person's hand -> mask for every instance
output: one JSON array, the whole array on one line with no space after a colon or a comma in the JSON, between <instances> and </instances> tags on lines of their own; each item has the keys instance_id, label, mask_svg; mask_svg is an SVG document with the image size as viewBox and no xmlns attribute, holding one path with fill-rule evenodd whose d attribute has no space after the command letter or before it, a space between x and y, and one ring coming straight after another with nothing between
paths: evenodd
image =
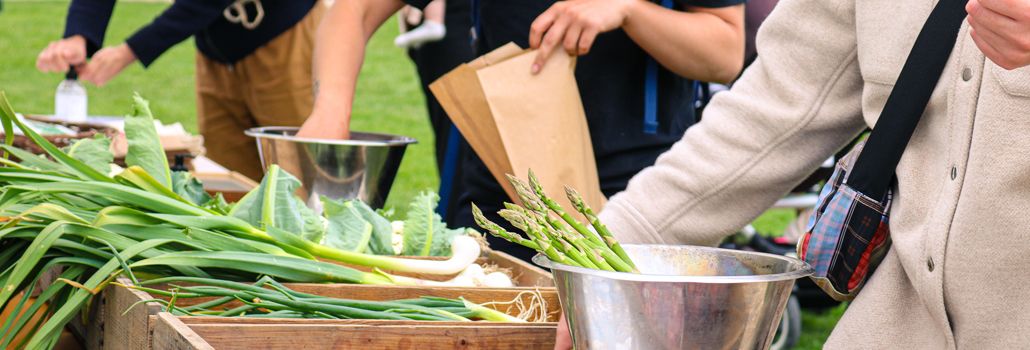
<instances>
[{"instance_id":1,"label":"person's hand","mask_svg":"<svg viewBox=\"0 0 1030 350\"><path fill-rule=\"evenodd\" d=\"M572 349L572 343L571 334L564 313L562 313L558 324L554 350L568 350Z\"/></svg>"},{"instance_id":2,"label":"person's hand","mask_svg":"<svg viewBox=\"0 0 1030 350\"><path fill-rule=\"evenodd\" d=\"M402 8L401 13L401 20L402 18L407 26L413 27L422 22L423 15L422 11L418 9L407 5Z\"/></svg>"},{"instance_id":3,"label":"person's hand","mask_svg":"<svg viewBox=\"0 0 1030 350\"><path fill-rule=\"evenodd\" d=\"M316 106L313 112L304 123L296 135L298 137L314 139L347 139L350 137L349 128L349 117L340 118L339 116L348 112L344 109L321 109Z\"/></svg>"},{"instance_id":4,"label":"person's hand","mask_svg":"<svg viewBox=\"0 0 1030 350\"><path fill-rule=\"evenodd\" d=\"M80 65L86 62L86 41L84 37L80 35L76 35L60 40L51 42L37 57L36 66L39 71L46 72L67 72L71 67Z\"/></svg>"},{"instance_id":5,"label":"person's hand","mask_svg":"<svg viewBox=\"0 0 1030 350\"><path fill-rule=\"evenodd\" d=\"M622 26L628 14L629 7L638 0L569 0L556 2L546 11L535 19L531 26L529 41L532 48L539 50L536 58L532 66L532 73L536 74L541 70L547 60L557 47L561 46L571 55L584 55L589 52L597 36L601 33L613 30Z\"/></svg>"},{"instance_id":6,"label":"person's hand","mask_svg":"<svg viewBox=\"0 0 1030 350\"><path fill-rule=\"evenodd\" d=\"M90 82L98 86L102 86L119 73L132 62L136 61L136 57L128 45L123 43L123 44L116 46L104 48L96 52L93 56L79 71L79 79Z\"/></svg>"},{"instance_id":7,"label":"person's hand","mask_svg":"<svg viewBox=\"0 0 1030 350\"><path fill-rule=\"evenodd\" d=\"M969 0L965 9L969 15L967 19L971 27L970 33L974 41L981 51L992 61L1000 67L1010 70L1030 65L1030 0Z\"/></svg>"}]
</instances>

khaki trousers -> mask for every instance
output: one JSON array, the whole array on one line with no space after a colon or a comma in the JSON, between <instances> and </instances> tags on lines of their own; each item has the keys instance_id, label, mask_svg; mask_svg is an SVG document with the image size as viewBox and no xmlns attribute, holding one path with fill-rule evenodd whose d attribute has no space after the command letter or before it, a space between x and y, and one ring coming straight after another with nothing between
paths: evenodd
<instances>
[{"instance_id":1,"label":"khaki trousers","mask_svg":"<svg viewBox=\"0 0 1030 350\"><path fill-rule=\"evenodd\" d=\"M244 135L244 131L250 128L262 126L300 126L312 111L313 100L312 81L312 58L316 30L324 10L324 5L318 2L312 9L309 14L292 28L281 34L243 59L231 65L214 61L198 52L196 56L196 79L198 126L205 143L208 157L225 167L258 181L264 176L254 139Z\"/></svg>"}]
</instances>

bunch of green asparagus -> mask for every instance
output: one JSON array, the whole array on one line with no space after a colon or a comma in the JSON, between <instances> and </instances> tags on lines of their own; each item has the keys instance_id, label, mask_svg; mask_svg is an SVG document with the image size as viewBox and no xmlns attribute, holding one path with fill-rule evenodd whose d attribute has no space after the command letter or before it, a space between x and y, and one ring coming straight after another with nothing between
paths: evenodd
<instances>
[{"instance_id":1,"label":"bunch of green asparagus","mask_svg":"<svg viewBox=\"0 0 1030 350\"><path fill-rule=\"evenodd\" d=\"M565 210L559 203L547 195L536 176L530 170L528 183L508 174L508 179L514 188L523 206L505 202L505 208L497 213L521 231L525 232L528 239L519 234L507 231L499 225L487 219L480 208L473 204L473 213L477 224L493 235L514 243L533 249L545 255L553 262L568 265L608 271L639 273L635 265L620 244L576 190L566 187L566 195L577 211L584 216L589 224L582 223Z\"/></svg>"},{"instance_id":2,"label":"bunch of green asparagus","mask_svg":"<svg viewBox=\"0 0 1030 350\"><path fill-rule=\"evenodd\" d=\"M267 276L252 284L241 283L208 278L188 277L166 277L143 282L139 285L121 285L125 287L147 292L151 295L165 297L140 302L156 302L164 305L167 311L177 315L238 317L349 319L407 320L465 322L476 320L499 322L527 322L491 308L460 299L429 297L388 301L374 301L334 298L295 291ZM163 288L147 287L147 285L163 285ZM200 299L197 303L190 299Z\"/></svg>"}]
</instances>

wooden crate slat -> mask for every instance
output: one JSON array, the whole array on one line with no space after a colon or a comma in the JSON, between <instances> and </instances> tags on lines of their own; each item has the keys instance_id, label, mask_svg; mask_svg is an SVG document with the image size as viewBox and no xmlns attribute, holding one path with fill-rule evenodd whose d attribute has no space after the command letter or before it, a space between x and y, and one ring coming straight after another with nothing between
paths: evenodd
<instances>
[{"instance_id":1,"label":"wooden crate slat","mask_svg":"<svg viewBox=\"0 0 1030 350\"><path fill-rule=\"evenodd\" d=\"M214 350L215 348L209 344L189 327L172 314L162 312L149 317L152 329L147 336L151 347L155 349L184 350Z\"/></svg>"},{"instance_id":2,"label":"wooden crate slat","mask_svg":"<svg viewBox=\"0 0 1030 350\"><path fill-rule=\"evenodd\" d=\"M84 348L88 350L133 350L150 349L150 344L147 335L149 322L148 317L162 311L162 305L153 302L145 303L130 307L135 303L153 298L146 293L121 287L112 286L105 289L101 294L94 298L90 316L85 324L86 334ZM130 282L126 279L122 279L123 283Z\"/></svg>"},{"instance_id":3,"label":"wooden crate slat","mask_svg":"<svg viewBox=\"0 0 1030 350\"><path fill-rule=\"evenodd\" d=\"M556 322L511 323L505 322L491 322L487 324L477 321L473 324L469 322L453 322L435 321L430 324L424 321L378 320L347 320L313 319L254 318L233 318L198 316L178 316L179 321L190 326L196 325L215 324L231 325L235 324L246 325L280 324L339 325L344 324L358 326L434 326L438 327L451 326L467 327L471 326L478 327L482 326L497 327L536 328L553 328L557 326Z\"/></svg>"},{"instance_id":4,"label":"wooden crate slat","mask_svg":"<svg viewBox=\"0 0 1030 350\"><path fill-rule=\"evenodd\" d=\"M359 348L363 350L398 349L552 349L554 342L554 328L534 328L475 326L392 326L305 324L188 324L188 333L197 335L208 345L219 350L286 349L348 349ZM182 344L160 339L156 330L160 325L155 327L154 350L191 349L201 349L197 347L166 347L167 343L177 345ZM158 322L171 322L164 317ZM170 335L174 338L182 338L182 335Z\"/></svg>"}]
</instances>

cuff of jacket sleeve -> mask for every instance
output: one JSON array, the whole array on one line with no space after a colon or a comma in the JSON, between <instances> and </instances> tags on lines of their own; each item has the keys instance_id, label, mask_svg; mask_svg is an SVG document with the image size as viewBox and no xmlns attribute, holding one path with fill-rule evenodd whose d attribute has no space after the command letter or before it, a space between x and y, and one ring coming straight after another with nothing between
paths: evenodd
<instances>
[{"instance_id":1,"label":"cuff of jacket sleeve","mask_svg":"<svg viewBox=\"0 0 1030 350\"><path fill-rule=\"evenodd\" d=\"M155 60L165 51L169 48L162 40L152 40L148 38L144 27L144 29L134 34L126 40L126 43L137 59L144 67L148 67Z\"/></svg>"},{"instance_id":2,"label":"cuff of jacket sleeve","mask_svg":"<svg viewBox=\"0 0 1030 350\"><path fill-rule=\"evenodd\" d=\"M90 57L101 48L103 41L103 36L83 31L77 31L69 29L64 33L63 38L67 39L76 35L81 35L85 39L86 45L86 49L87 57Z\"/></svg>"}]
</instances>

